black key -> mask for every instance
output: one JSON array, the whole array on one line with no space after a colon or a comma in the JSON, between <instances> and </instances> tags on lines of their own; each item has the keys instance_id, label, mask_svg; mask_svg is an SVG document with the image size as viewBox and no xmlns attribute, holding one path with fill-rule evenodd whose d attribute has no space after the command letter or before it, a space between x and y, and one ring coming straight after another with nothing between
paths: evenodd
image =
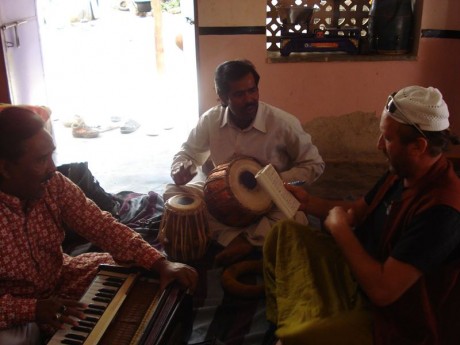
<instances>
[{"instance_id":1,"label":"black key","mask_svg":"<svg viewBox=\"0 0 460 345\"><path fill-rule=\"evenodd\" d=\"M90 309L85 309L84 312L85 314L96 315L103 315L104 311L93 309L88 308Z\"/></svg>"},{"instance_id":2,"label":"black key","mask_svg":"<svg viewBox=\"0 0 460 345\"><path fill-rule=\"evenodd\" d=\"M79 340L83 341L87 338L85 336L69 333L70 334L66 334L65 337L71 339Z\"/></svg>"},{"instance_id":3,"label":"black key","mask_svg":"<svg viewBox=\"0 0 460 345\"><path fill-rule=\"evenodd\" d=\"M117 291L117 290L114 289L102 288L98 290L99 292L111 294L111 295L115 295Z\"/></svg>"},{"instance_id":4,"label":"black key","mask_svg":"<svg viewBox=\"0 0 460 345\"><path fill-rule=\"evenodd\" d=\"M83 342L78 341L69 339L63 339L62 341L61 339L61 344L74 345L83 345Z\"/></svg>"},{"instance_id":5,"label":"black key","mask_svg":"<svg viewBox=\"0 0 460 345\"><path fill-rule=\"evenodd\" d=\"M93 329L96 324L97 320L97 318L95 322L92 322L88 321L89 317L88 317L84 320L77 321L80 326L87 327Z\"/></svg>"},{"instance_id":6,"label":"black key","mask_svg":"<svg viewBox=\"0 0 460 345\"><path fill-rule=\"evenodd\" d=\"M107 280L108 281L123 283L125 280L125 279L114 277L108 277Z\"/></svg>"},{"instance_id":7,"label":"black key","mask_svg":"<svg viewBox=\"0 0 460 345\"><path fill-rule=\"evenodd\" d=\"M105 282L101 285L116 287L118 288L122 286L122 284L117 282L112 282L108 281L106 282Z\"/></svg>"},{"instance_id":8,"label":"black key","mask_svg":"<svg viewBox=\"0 0 460 345\"><path fill-rule=\"evenodd\" d=\"M91 333L92 329L92 328L85 327L79 326L75 326L71 327L71 330L79 331L85 333L89 333L87 334Z\"/></svg>"},{"instance_id":9,"label":"black key","mask_svg":"<svg viewBox=\"0 0 460 345\"><path fill-rule=\"evenodd\" d=\"M90 309L105 310L106 308L106 307L98 305L93 304L89 304L88 306Z\"/></svg>"},{"instance_id":10,"label":"black key","mask_svg":"<svg viewBox=\"0 0 460 345\"><path fill-rule=\"evenodd\" d=\"M83 320L88 321L93 323L97 323L99 319L100 318L90 317L91 316L87 317Z\"/></svg>"},{"instance_id":11,"label":"black key","mask_svg":"<svg viewBox=\"0 0 460 345\"><path fill-rule=\"evenodd\" d=\"M106 303L110 303L112 299L108 298L100 297L95 297L91 299L94 301Z\"/></svg>"},{"instance_id":12,"label":"black key","mask_svg":"<svg viewBox=\"0 0 460 345\"><path fill-rule=\"evenodd\" d=\"M99 292L95 294L96 297L111 298L116 295L115 293L111 294L113 293L108 294L110 293L105 293Z\"/></svg>"}]
</instances>

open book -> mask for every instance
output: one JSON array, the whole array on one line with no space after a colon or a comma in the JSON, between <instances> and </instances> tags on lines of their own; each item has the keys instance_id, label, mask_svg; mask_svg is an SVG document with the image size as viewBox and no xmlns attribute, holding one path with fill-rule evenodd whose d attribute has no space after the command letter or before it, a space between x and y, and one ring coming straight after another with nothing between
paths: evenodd
<instances>
[{"instance_id":1,"label":"open book","mask_svg":"<svg viewBox=\"0 0 460 345\"><path fill-rule=\"evenodd\" d=\"M300 203L284 186L283 182L274 167L270 164L261 169L255 176L255 177L258 182L262 187L271 197L273 201L280 210L285 214L287 218L293 218L299 207Z\"/></svg>"}]
</instances>

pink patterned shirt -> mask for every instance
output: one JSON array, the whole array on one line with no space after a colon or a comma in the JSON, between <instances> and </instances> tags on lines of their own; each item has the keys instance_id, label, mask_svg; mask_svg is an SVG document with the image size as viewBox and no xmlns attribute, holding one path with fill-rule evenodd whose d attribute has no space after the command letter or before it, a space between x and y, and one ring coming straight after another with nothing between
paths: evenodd
<instances>
[{"instance_id":1,"label":"pink patterned shirt","mask_svg":"<svg viewBox=\"0 0 460 345\"><path fill-rule=\"evenodd\" d=\"M63 253L61 245L65 236L63 223L105 251L109 252L118 263L134 263L150 270L155 261L164 256L144 241L140 235L117 221L107 212L102 211L74 184L58 172L47 183L45 194L39 199L29 204L25 211L22 202L16 197L0 192L0 329L35 321L35 308L37 299L47 298L54 294L60 278L63 265L72 259Z\"/></svg>"}]
</instances>

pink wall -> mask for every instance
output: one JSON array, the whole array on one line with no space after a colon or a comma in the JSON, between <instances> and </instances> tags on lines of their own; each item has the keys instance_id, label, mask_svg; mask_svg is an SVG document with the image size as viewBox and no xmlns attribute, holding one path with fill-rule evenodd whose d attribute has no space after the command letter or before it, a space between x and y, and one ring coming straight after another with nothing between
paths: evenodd
<instances>
[{"instance_id":1,"label":"pink wall","mask_svg":"<svg viewBox=\"0 0 460 345\"><path fill-rule=\"evenodd\" d=\"M434 86L440 89L449 105L451 116L451 123L454 130L460 134L460 58L460 39L420 38L417 61L330 62L267 63L264 35L205 35L199 37L199 89L200 113L217 103L217 99L213 87L213 74L216 66L227 59L246 58L253 62L261 75L260 90L261 99L294 114L304 123L316 117L341 115L356 111L380 112L389 93L408 85L416 84L424 86ZM440 27L422 27L422 29L440 29ZM447 11L446 16L452 11Z\"/></svg>"}]
</instances>

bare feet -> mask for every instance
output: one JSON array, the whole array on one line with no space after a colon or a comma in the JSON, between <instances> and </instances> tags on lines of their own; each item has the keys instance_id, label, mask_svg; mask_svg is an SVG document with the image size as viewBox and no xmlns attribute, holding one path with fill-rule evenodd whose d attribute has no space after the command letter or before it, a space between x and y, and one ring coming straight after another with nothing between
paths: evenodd
<instances>
[{"instance_id":1,"label":"bare feet","mask_svg":"<svg viewBox=\"0 0 460 345\"><path fill-rule=\"evenodd\" d=\"M254 248L243 235L240 235L231 241L227 247L223 249L220 253L216 255L215 260L216 265L220 266L221 265L228 265L235 262L249 254Z\"/></svg>"}]
</instances>

